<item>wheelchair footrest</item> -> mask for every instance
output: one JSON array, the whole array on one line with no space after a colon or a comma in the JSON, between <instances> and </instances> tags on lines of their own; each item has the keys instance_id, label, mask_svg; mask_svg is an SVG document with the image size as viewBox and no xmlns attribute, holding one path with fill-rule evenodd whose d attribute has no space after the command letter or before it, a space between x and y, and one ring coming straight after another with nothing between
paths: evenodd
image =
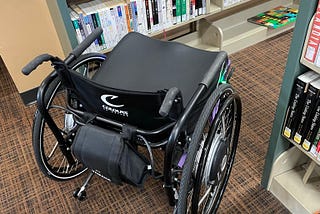
<instances>
[{"instance_id":1,"label":"wheelchair footrest","mask_svg":"<svg viewBox=\"0 0 320 214\"><path fill-rule=\"evenodd\" d=\"M139 187L143 186L146 176L149 172L148 168L149 162L144 156L139 153L128 143L122 138L120 134L100 127L88 124L79 128L71 148L75 157L86 166L94 171L99 175L106 178L112 182L120 185L123 182Z\"/></svg>"}]
</instances>

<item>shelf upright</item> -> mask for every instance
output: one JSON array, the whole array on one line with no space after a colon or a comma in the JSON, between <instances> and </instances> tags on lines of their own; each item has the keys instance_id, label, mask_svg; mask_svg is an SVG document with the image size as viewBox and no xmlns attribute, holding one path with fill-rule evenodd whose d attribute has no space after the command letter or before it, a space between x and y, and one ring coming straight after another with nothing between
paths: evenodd
<instances>
[{"instance_id":1,"label":"shelf upright","mask_svg":"<svg viewBox=\"0 0 320 214\"><path fill-rule=\"evenodd\" d=\"M67 4L66 0L46 0L51 16L57 32L64 54L66 55L71 52L72 49L76 47L78 43L77 44L76 34L74 31L70 17L70 10Z\"/></svg>"},{"instance_id":2,"label":"shelf upright","mask_svg":"<svg viewBox=\"0 0 320 214\"><path fill-rule=\"evenodd\" d=\"M304 43L308 28L309 23L316 9L319 0L301 0L300 3L299 11L296 22L292 40L288 56L281 89L279 97L272 130L269 142L269 146L266 157L265 163L264 170L261 183L264 188L267 188L269 183L270 175L273 164L276 159L281 153L285 151L291 146L290 142L281 135L283 122L285 119L286 110L289 102L291 90L293 86L295 80L297 76L304 72L308 70L308 68L300 63L300 59L303 48Z\"/></svg>"}]
</instances>

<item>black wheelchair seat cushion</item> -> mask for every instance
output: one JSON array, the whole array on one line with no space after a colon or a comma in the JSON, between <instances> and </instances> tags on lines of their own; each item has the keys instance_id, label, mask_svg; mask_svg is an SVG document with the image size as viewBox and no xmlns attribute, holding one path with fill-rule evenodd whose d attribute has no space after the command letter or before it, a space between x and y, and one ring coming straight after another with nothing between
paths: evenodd
<instances>
[{"instance_id":1,"label":"black wheelchair seat cushion","mask_svg":"<svg viewBox=\"0 0 320 214\"><path fill-rule=\"evenodd\" d=\"M135 32L130 32L115 47L102 65L100 69L93 78L94 81L100 84L111 88L131 91L148 92L156 92L165 89L169 89L173 87L179 88L182 93L184 104L186 104L190 99L197 87L214 63L222 63L216 61L227 60L227 53L223 58L217 57L222 52L211 52L193 48L176 42L167 41L163 41L151 38ZM214 80L213 85L218 84L220 70L214 73Z\"/></svg>"}]
</instances>

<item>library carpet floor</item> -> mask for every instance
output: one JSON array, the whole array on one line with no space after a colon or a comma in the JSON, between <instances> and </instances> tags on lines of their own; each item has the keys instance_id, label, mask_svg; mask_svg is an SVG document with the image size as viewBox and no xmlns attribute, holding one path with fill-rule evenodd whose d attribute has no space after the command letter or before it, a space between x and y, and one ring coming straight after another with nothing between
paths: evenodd
<instances>
[{"instance_id":1,"label":"library carpet floor","mask_svg":"<svg viewBox=\"0 0 320 214\"><path fill-rule=\"evenodd\" d=\"M6 69L1 65L0 76L0 173L0 186L1 190L0 213L132 213L169 213L173 210L168 204L161 182L149 178L146 183L144 189L137 189L127 185L117 186L111 184L98 177L94 177L87 191L88 199L82 202L75 200L72 195L73 190L81 185L84 180L84 176L65 182L55 182L43 176L38 169L34 160L31 142L31 134L32 120L36 105L24 106L14 85ZM226 192L219 209L218 213L289 213L287 209L270 193L263 189L260 184L268 142L285 65L292 34L292 30L281 35L262 42L231 55L232 61L236 71L231 82L241 95L243 104L243 117L239 145L235 162Z\"/></svg>"}]
</instances>

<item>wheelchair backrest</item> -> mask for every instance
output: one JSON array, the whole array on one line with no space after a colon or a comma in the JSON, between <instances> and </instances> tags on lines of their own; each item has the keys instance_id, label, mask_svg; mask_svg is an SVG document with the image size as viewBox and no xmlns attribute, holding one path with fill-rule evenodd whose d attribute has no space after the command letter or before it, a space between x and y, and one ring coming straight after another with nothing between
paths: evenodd
<instances>
[{"instance_id":1,"label":"wheelchair backrest","mask_svg":"<svg viewBox=\"0 0 320 214\"><path fill-rule=\"evenodd\" d=\"M158 128L167 124L173 120L160 116L158 112L166 93L165 91L151 92L138 92L115 89L100 85L93 81L84 77L80 74L76 73L73 71L69 71L72 85L69 89L75 94L78 100L86 111L96 114L103 117L134 126L138 127L142 129L151 130Z\"/></svg>"}]
</instances>

